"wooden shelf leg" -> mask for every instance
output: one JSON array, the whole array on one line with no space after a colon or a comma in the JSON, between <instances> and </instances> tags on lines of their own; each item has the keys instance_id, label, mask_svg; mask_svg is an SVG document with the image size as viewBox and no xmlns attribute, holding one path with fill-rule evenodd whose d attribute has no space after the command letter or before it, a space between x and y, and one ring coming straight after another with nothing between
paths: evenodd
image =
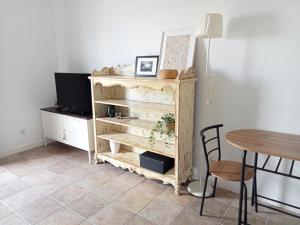
<instances>
[{"instance_id":1,"label":"wooden shelf leg","mask_svg":"<svg viewBox=\"0 0 300 225\"><path fill-rule=\"evenodd\" d=\"M175 193L176 195L180 195L181 185L182 184L175 184L174 189L175 187Z\"/></svg>"},{"instance_id":2,"label":"wooden shelf leg","mask_svg":"<svg viewBox=\"0 0 300 225\"><path fill-rule=\"evenodd\" d=\"M99 164L100 162L97 156L96 151L94 154L94 164Z\"/></svg>"}]
</instances>

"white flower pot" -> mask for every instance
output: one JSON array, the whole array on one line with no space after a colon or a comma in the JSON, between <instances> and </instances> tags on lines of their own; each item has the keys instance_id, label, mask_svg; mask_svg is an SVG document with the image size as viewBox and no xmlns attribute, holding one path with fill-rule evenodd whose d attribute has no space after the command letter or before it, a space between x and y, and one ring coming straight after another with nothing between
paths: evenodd
<instances>
[{"instance_id":1,"label":"white flower pot","mask_svg":"<svg viewBox=\"0 0 300 225\"><path fill-rule=\"evenodd\" d=\"M120 143L110 140L109 142L111 151L113 154L118 153L120 148Z\"/></svg>"}]
</instances>

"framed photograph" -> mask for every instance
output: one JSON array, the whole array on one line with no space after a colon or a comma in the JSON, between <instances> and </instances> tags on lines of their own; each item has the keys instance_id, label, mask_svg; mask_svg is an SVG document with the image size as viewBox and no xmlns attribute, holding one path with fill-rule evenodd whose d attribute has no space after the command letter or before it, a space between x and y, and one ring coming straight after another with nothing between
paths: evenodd
<instances>
[{"instance_id":1,"label":"framed photograph","mask_svg":"<svg viewBox=\"0 0 300 225\"><path fill-rule=\"evenodd\" d=\"M193 67L195 47L196 41L196 30L195 26L190 28L176 29L164 31L163 34L161 46L161 54L160 69L175 69L180 71L182 70L186 71L191 67Z\"/></svg>"},{"instance_id":2,"label":"framed photograph","mask_svg":"<svg viewBox=\"0 0 300 225\"><path fill-rule=\"evenodd\" d=\"M140 76L145 77L156 77L157 73L158 64L159 60L159 56L138 56L136 57L135 72L135 76L138 77Z\"/></svg>"}]
</instances>

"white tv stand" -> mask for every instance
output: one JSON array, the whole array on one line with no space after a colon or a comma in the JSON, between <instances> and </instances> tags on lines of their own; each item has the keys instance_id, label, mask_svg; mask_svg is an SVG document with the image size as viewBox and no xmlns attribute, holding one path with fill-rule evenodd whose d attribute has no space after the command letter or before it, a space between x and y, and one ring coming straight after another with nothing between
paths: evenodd
<instances>
[{"instance_id":1,"label":"white tv stand","mask_svg":"<svg viewBox=\"0 0 300 225\"><path fill-rule=\"evenodd\" d=\"M90 163L91 161L91 152L94 151L93 123L92 115L90 116L68 114L61 112L57 112L54 107L50 107L41 109L41 114L45 146L47 146L47 138L73 146L83 150L88 151L88 157Z\"/></svg>"}]
</instances>

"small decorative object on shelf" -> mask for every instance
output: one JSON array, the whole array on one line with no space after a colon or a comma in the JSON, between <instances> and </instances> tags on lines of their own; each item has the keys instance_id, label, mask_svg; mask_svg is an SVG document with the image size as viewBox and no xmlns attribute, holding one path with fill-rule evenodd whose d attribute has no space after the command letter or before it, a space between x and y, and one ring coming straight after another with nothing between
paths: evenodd
<instances>
[{"instance_id":1,"label":"small decorative object on shelf","mask_svg":"<svg viewBox=\"0 0 300 225\"><path fill-rule=\"evenodd\" d=\"M164 79L173 79L177 77L178 73L179 72L175 69L162 69L164 70L160 70L159 77L159 78Z\"/></svg>"},{"instance_id":2,"label":"small decorative object on shelf","mask_svg":"<svg viewBox=\"0 0 300 225\"><path fill-rule=\"evenodd\" d=\"M163 174L164 174L174 167L174 159L169 157L158 154L151 152L147 151L141 154L140 155L140 166L147 169Z\"/></svg>"},{"instance_id":3,"label":"small decorative object on shelf","mask_svg":"<svg viewBox=\"0 0 300 225\"><path fill-rule=\"evenodd\" d=\"M116 67L114 69L115 74L122 75L134 76L135 72L135 64L131 64L129 65L119 65Z\"/></svg>"},{"instance_id":4,"label":"small decorative object on shelf","mask_svg":"<svg viewBox=\"0 0 300 225\"><path fill-rule=\"evenodd\" d=\"M145 77L156 77L157 73L157 69L158 65L159 56L137 56L136 58L135 71L135 75L136 77L140 76Z\"/></svg>"},{"instance_id":5,"label":"small decorative object on shelf","mask_svg":"<svg viewBox=\"0 0 300 225\"><path fill-rule=\"evenodd\" d=\"M92 76L99 76L110 75L114 75L115 73L114 68L112 67L105 67L103 68L99 71L95 70L92 72Z\"/></svg>"},{"instance_id":6,"label":"small decorative object on shelf","mask_svg":"<svg viewBox=\"0 0 300 225\"><path fill-rule=\"evenodd\" d=\"M112 154L115 154L119 152L120 147L120 143L116 142L112 140L110 140L109 143Z\"/></svg>"},{"instance_id":7,"label":"small decorative object on shelf","mask_svg":"<svg viewBox=\"0 0 300 225\"><path fill-rule=\"evenodd\" d=\"M116 113L116 107L113 105L108 105L107 108L107 113L108 117L115 117Z\"/></svg>"},{"instance_id":8,"label":"small decorative object on shelf","mask_svg":"<svg viewBox=\"0 0 300 225\"><path fill-rule=\"evenodd\" d=\"M155 125L155 127L151 130L149 138L149 142L151 147L153 147L155 143L155 132L159 132L161 137L164 135L165 146L168 147L174 138L175 128L175 121L174 114L172 113L166 113L159 119Z\"/></svg>"}]
</instances>

